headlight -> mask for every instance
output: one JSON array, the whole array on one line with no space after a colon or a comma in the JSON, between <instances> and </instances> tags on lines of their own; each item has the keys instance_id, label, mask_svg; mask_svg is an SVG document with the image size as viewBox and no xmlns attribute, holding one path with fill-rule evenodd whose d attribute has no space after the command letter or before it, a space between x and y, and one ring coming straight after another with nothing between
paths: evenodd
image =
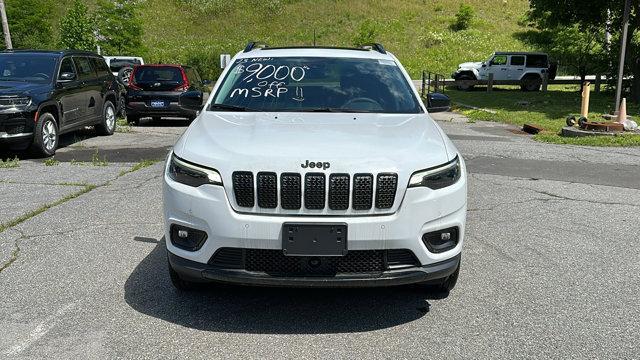
<instances>
[{"instance_id":1,"label":"headlight","mask_svg":"<svg viewBox=\"0 0 640 360\"><path fill-rule=\"evenodd\" d=\"M0 97L0 108L19 108L29 106L31 103L31 99L30 97L20 96L19 97L13 96L8 96L6 97Z\"/></svg>"},{"instance_id":2,"label":"headlight","mask_svg":"<svg viewBox=\"0 0 640 360\"><path fill-rule=\"evenodd\" d=\"M435 190L443 188L452 185L457 182L461 175L461 170L459 157L457 155L456 158L450 162L434 168L418 171L411 176L409 183L409 187L414 187L423 186Z\"/></svg>"},{"instance_id":3,"label":"headlight","mask_svg":"<svg viewBox=\"0 0 640 360\"><path fill-rule=\"evenodd\" d=\"M218 185L222 185L222 180L220 174L216 170L193 164L179 158L173 154L172 154L168 168L168 174L170 178L177 182L191 186L196 187L206 184Z\"/></svg>"}]
</instances>

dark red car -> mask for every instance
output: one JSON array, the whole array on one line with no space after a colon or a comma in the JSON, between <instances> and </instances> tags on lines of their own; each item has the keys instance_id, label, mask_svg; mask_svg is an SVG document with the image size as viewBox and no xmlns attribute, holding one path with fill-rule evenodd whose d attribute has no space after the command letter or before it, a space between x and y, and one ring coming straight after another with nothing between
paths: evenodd
<instances>
[{"instance_id":1,"label":"dark red car","mask_svg":"<svg viewBox=\"0 0 640 360\"><path fill-rule=\"evenodd\" d=\"M194 68L181 65L159 64L155 65L139 65L134 67L129 81L126 99L126 110L128 124L138 124L141 118L148 117L158 120L163 117L178 117L192 120L197 116L199 111L182 107L178 104L180 96L187 92L197 92L201 93L203 105L209 95L208 80L203 80Z\"/></svg>"}]
</instances>

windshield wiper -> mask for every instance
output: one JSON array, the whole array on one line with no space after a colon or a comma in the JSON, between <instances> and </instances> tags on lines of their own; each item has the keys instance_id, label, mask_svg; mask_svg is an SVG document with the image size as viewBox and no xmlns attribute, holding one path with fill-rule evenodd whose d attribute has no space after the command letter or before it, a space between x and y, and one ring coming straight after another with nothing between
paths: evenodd
<instances>
[{"instance_id":1,"label":"windshield wiper","mask_svg":"<svg viewBox=\"0 0 640 360\"><path fill-rule=\"evenodd\" d=\"M327 108L313 108L301 109L298 111L303 112L322 112L341 113L370 113L375 111L364 110L350 109L325 107Z\"/></svg>"},{"instance_id":2,"label":"windshield wiper","mask_svg":"<svg viewBox=\"0 0 640 360\"><path fill-rule=\"evenodd\" d=\"M233 105L225 104L215 104L215 103L210 105L210 109L216 109L234 111L252 111L252 109L245 107Z\"/></svg>"}]
</instances>

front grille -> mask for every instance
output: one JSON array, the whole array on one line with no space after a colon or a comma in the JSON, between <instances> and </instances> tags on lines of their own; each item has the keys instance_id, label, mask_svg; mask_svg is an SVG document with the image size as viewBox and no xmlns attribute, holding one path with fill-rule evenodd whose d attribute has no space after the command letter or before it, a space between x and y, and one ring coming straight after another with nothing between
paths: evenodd
<instances>
[{"instance_id":1,"label":"front grille","mask_svg":"<svg viewBox=\"0 0 640 360\"><path fill-rule=\"evenodd\" d=\"M281 176L281 186L280 190L281 196L281 208L289 210L295 210L300 209L301 205L301 178L300 174L292 173L283 173Z\"/></svg>"},{"instance_id":2,"label":"front grille","mask_svg":"<svg viewBox=\"0 0 640 360\"><path fill-rule=\"evenodd\" d=\"M366 210L371 209L372 205L373 187L373 174L356 174L354 177L353 200L353 208L356 210Z\"/></svg>"},{"instance_id":3,"label":"front grille","mask_svg":"<svg viewBox=\"0 0 640 360\"><path fill-rule=\"evenodd\" d=\"M329 178L329 208L332 210L344 210L348 209L349 205L350 181L348 174L332 174Z\"/></svg>"},{"instance_id":4,"label":"front grille","mask_svg":"<svg viewBox=\"0 0 640 360\"><path fill-rule=\"evenodd\" d=\"M381 209L388 209L392 207L394 203L397 185L397 174L378 174L376 184L376 197L375 204L376 208Z\"/></svg>"},{"instance_id":5,"label":"front grille","mask_svg":"<svg viewBox=\"0 0 640 360\"><path fill-rule=\"evenodd\" d=\"M256 176L256 184L254 184L254 176L252 172L244 171L237 171L232 174L233 189L237 205L244 207L254 207L256 200L259 208L274 209L278 207L278 201L281 208L287 210L300 210L304 201L304 208L312 210L321 210L328 206L329 210L338 211L348 210L350 206L355 210L371 210L374 205L376 209L391 209L394 205L398 184L398 175L394 173L381 173L376 175L374 188L374 174L355 174L352 180L349 174L338 173L327 176L323 173L305 173L303 185L302 175L298 173L282 173L278 184L278 175L274 172L258 172Z\"/></svg>"},{"instance_id":6,"label":"front grille","mask_svg":"<svg viewBox=\"0 0 640 360\"><path fill-rule=\"evenodd\" d=\"M254 207L254 196L253 175L251 172L241 171L237 171L232 174L233 185L236 201L239 206L246 207Z\"/></svg>"},{"instance_id":7,"label":"front grille","mask_svg":"<svg viewBox=\"0 0 640 360\"><path fill-rule=\"evenodd\" d=\"M305 181L304 198L305 208L315 210L324 209L325 205L325 195L326 181L324 173L307 173L305 176Z\"/></svg>"},{"instance_id":8,"label":"front grille","mask_svg":"<svg viewBox=\"0 0 640 360\"><path fill-rule=\"evenodd\" d=\"M277 208L277 178L275 173L260 172L257 176L257 186L258 206L264 208Z\"/></svg>"},{"instance_id":9,"label":"front grille","mask_svg":"<svg viewBox=\"0 0 640 360\"><path fill-rule=\"evenodd\" d=\"M27 120L23 117L9 118L5 116L0 117L0 132L5 132L11 135L15 134L24 133L26 128L25 125Z\"/></svg>"},{"instance_id":10,"label":"front grille","mask_svg":"<svg viewBox=\"0 0 640 360\"><path fill-rule=\"evenodd\" d=\"M221 248L212 257L209 264L217 268L240 269L256 272L261 272L276 276L333 276L341 274L351 274L380 273L386 270L420 266L415 256L410 250L404 249L382 250L359 250L349 251L345 256L335 257L285 256L281 250L229 248Z\"/></svg>"}]
</instances>

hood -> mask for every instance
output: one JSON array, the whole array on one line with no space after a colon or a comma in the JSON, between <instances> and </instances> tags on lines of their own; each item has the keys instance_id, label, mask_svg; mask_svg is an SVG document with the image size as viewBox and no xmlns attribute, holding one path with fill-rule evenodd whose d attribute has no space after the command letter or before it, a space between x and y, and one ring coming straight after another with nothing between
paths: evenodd
<instances>
[{"instance_id":1,"label":"hood","mask_svg":"<svg viewBox=\"0 0 640 360\"><path fill-rule=\"evenodd\" d=\"M280 173L291 172L303 174L307 172L322 172L328 175L334 173L368 173L375 174L389 172L398 173L398 194L403 194L412 172L442 164L448 161L446 145L437 126L427 114L345 114L323 113L231 113L206 111L189 128L174 147L176 155L186 160L217 169L221 175L225 184L231 184L233 171L250 171L255 174L261 171ZM329 168L323 169L304 167L307 162L329 163ZM225 186L229 198L233 197L231 186Z\"/></svg>"},{"instance_id":2,"label":"hood","mask_svg":"<svg viewBox=\"0 0 640 360\"><path fill-rule=\"evenodd\" d=\"M477 69L481 68L483 63L481 62L467 62L459 64L458 68L471 69Z\"/></svg>"},{"instance_id":3,"label":"hood","mask_svg":"<svg viewBox=\"0 0 640 360\"><path fill-rule=\"evenodd\" d=\"M0 81L0 96L5 95L28 95L35 94L43 92L50 90L50 84L46 83L34 83L15 81Z\"/></svg>"}]
</instances>

